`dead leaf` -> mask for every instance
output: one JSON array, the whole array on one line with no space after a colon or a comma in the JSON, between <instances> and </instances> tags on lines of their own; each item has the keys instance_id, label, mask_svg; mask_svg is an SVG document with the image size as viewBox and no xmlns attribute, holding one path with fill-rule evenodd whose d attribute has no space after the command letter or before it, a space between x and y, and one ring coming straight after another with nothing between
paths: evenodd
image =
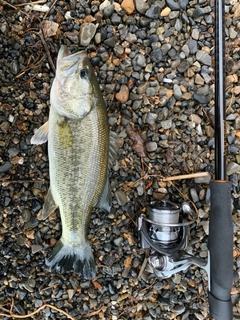
<instances>
[{"instance_id":1,"label":"dead leaf","mask_svg":"<svg viewBox=\"0 0 240 320\"><path fill-rule=\"evenodd\" d=\"M51 21L46 21L42 23L41 28L42 26L42 31L44 35L45 39L46 38L53 36L57 34L57 32L59 25L58 23Z\"/></svg>"},{"instance_id":2,"label":"dead leaf","mask_svg":"<svg viewBox=\"0 0 240 320\"><path fill-rule=\"evenodd\" d=\"M126 127L126 129L127 135L128 135L132 142L132 149L141 157L145 157L146 155L146 149L144 141L141 136L140 136L138 132L134 131L134 130L129 123Z\"/></svg>"},{"instance_id":3,"label":"dead leaf","mask_svg":"<svg viewBox=\"0 0 240 320\"><path fill-rule=\"evenodd\" d=\"M129 257L124 260L124 265L125 267L129 267L131 265L132 259L133 258Z\"/></svg>"},{"instance_id":4,"label":"dead leaf","mask_svg":"<svg viewBox=\"0 0 240 320\"><path fill-rule=\"evenodd\" d=\"M95 288L101 290L102 289L102 285L96 281L93 280L92 282Z\"/></svg>"}]
</instances>

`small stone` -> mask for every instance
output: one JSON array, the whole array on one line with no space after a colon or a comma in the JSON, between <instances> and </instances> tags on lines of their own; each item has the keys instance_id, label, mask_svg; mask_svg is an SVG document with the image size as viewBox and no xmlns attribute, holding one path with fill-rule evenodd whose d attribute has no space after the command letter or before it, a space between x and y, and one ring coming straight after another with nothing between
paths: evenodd
<instances>
[{"instance_id":1,"label":"small stone","mask_svg":"<svg viewBox=\"0 0 240 320\"><path fill-rule=\"evenodd\" d=\"M205 12L204 8L198 7L193 11L193 19L195 19L205 14Z\"/></svg>"},{"instance_id":2,"label":"small stone","mask_svg":"<svg viewBox=\"0 0 240 320\"><path fill-rule=\"evenodd\" d=\"M4 164L0 166L0 173L4 173L8 171L12 168L13 165L8 161L4 163Z\"/></svg>"},{"instance_id":3,"label":"small stone","mask_svg":"<svg viewBox=\"0 0 240 320\"><path fill-rule=\"evenodd\" d=\"M135 9L134 1L132 0L123 0L122 4L121 5L122 9L128 14L129 14L129 15L133 13Z\"/></svg>"},{"instance_id":4,"label":"small stone","mask_svg":"<svg viewBox=\"0 0 240 320\"><path fill-rule=\"evenodd\" d=\"M158 19L160 15L161 8L156 4L152 4L150 8L146 11L145 15L149 18L154 19Z\"/></svg>"},{"instance_id":5,"label":"small stone","mask_svg":"<svg viewBox=\"0 0 240 320\"><path fill-rule=\"evenodd\" d=\"M194 94L194 96L193 96L195 100L202 104L207 104L209 100L208 97L200 94Z\"/></svg>"},{"instance_id":6,"label":"small stone","mask_svg":"<svg viewBox=\"0 0 240 320\"><path fill-rule=\"evenodd\" d=\"M202 85L204 85L204 79L197 73L195 77L195 84Z\"/></svg>"},{"instance_id":7,"label":"small stone","mask_svg":"<svg viewBox=\"0 0 240 320\"><path fill-rule=\"evenodd\" d=\"M163 9L160 14L161 17L165 17L169 15L171 11L172 10L168 7L167 7Z\"/></svg>"},{"instance_id":8,"label":"small stone","mask_svg":"<svg viewBox=\"0 0 240 320\"><path fill-rule=\"evenodd\" d=\"M92 23L83 23L80 28L80 45L84 46L88 46L90 43L95 34L97 27L98 26Z\"/></svg>"},{"instance_id":9,"label":"small stone","mask_svg":"<svg viewBox=\"0 0 240 320\"><path fill-rule=\"evenodd\" d=\"M119 190L116 191L115 194L116 199L119 205L121 206L125 205L128 201L128 199L125 193L119 189Z\"/></svg>"},{"instance_id":10,"label":"small stone","mask_svg":"<svg viewBox=\"0 0 240 320\"><path fill-rule=\"evenodd\" d=\"M157 143L155 142L149 142L146 144L146 148L148 152L154 152L157 148Z\"/></svg>"},{"instance_id":11,"label":"small stone","mask_svg":"<svg viewBox=\"0 0 240 320\"><path fill-rule=\"evenodd\" d=\"M161 121L161 124L162 128L166 129L170 129L172 126L172 119L169 119Z\"/></svg>"},{"instance_id":12,"label":"small stone","mask_svg":"<svg viewBox=\"0 0 240 320\"><path fill-rule=\"evenodd\" d=\"M181 274L177 273L176 275L175 273L172 279L172 281L176 284L180 284L181 280Z\"/></svg>"},{"instance_id":13,"label":"small stone","mask_svg":"<svg viewBox=\"0 0 240 320\"><path fill-rule=\"evenodd\" d=\"M196 59L200 62L206 65L210 66L212 65L212 61L211 57L207 52L202 50L198 50L196 54Z\"/></svg>"},{"instance_id":14,"label":"small stone","mask_svg":"<svg viewBox=\"0 0 240 320\"><path fill-rule=\"evenodd\" d=\"M199 38L200 33L198 29L196 28L194 28L191 35L193 39L198 40Z\"/></svg>"},{"instance_id":15,"label":"small stone","mask_svg":"<svg viewBox=\"0 0 240 320\"><path fill-rule=\"evenodd\" d=\"M231 39L235 39L237 37L238 33L239 32L235 31L236 30L232 27L230 27L229 30L229 36Z\"/></svg>"},{"instance_id":16,"label":"small stone","mask_svg":"<svg viewBox=\"0 0 240 320\"><path fill-rule=\"evenodd\" d=\"M115 245L119 247L123 241L124 239L121 237L114 239L114 241L113 241Z\"/></svg>"},{"instance_id":17,"label":"small stone","mask_svg":"<svg viewBox=\"0 0 240 320\"><path fill-rule=\"evenodd\" d=\"M187 0L179 0L180 8L185 11L186 11L187 7L189 1Z\"/></svg>"},{"instance_id":18,"label":"small stone","mask_svg":"<svg viewBox=\"0 0 240 320\"><path fill-rule=\"evenodd\" d=\"M113 36L111 37L110 37L104 41L104 44L111 48L114 48L116 44L116 38L117 37Z\"/></svg>"},{"instance_id":19,"label":"small stone","mask_svg":"<svg viewBox=\"0 0 240 320\"><path fill-rule=\"evenodd\" d=\"M198 50L198 48L197 41L193 39L188 39L186 43L186 45L187 45L189 49L191 54L195 54Z\"/></svg>"},{"instance_id":20,"label":"small stone","mask_svg":"<svg viewBox=\"0 0 240 320\"><path fill-rule=\"evenodd\" d=\"M214 133L215 133L214 129L210 126L205 126L206 135L210 138L214 137Z\"/></svg>"},{"instance_id":21,"label":"small stone","mask_svg":"<svg viewBox=\"0 0 240 320\"><path fill-rule=\"evenodd\" d=\"M189 61L185 60L181 62L177 68L180 73L184 73L185 72L189 69L190 65Z\"/></svg>"},{"instance_id":22,"label":"small stone","mask_svg":"<svg viewBox=\"0 0 240 320\"><path fill-rule=\"evenodd\" d=\"M177 84L174 84L173 88L174 92L174 97L178 100L180 100L182 97L182 92L180 88Z\"/></svg>"},{"instance_id":23,"label":"small stone","mask_svg":"<svg viewBox=\"0 0 240 320\"><path fill-rule=\"evenodd\" d=\"M117 93L116 94L116 99L122 103L124 103L128 101L129 97L129 90L127 86L126 85L122 85L119 92Z\"/></svg>"},{"instance_id":24,"label":"small stone","mask_svg":"<svg viewBox=\"0 0 240 320\"><path fill-rule=\"evenodd\" d=\"M108 18L112 16L114 12L115 8L114 4L112 4L110 5L105 8L104 8L103 12L103 16L104 18Z\"/></svg>"},{"instance_id":25,"label":"small stone","mask_svg":"<svg viewBox=\"0 0 240 320\"><path fill-rule=\"evenodd\" d=\"M192 188L190 188L190 192L192 199L193 202L196 203L200 200L199 199L198 195L196 191L196 189Z\"/></svg>"},{"instance_id":26,"label":"small stone","mask_svg":"<svg viewBox=\"0 0 240 320\"><path fill-rule=\"evenodd\" d=\"M144 15L145 13L149 8L149 7L148 3L144 0L139 0L135 1L136 10L140 13Z\"/></svg>"},{"instance_id":27,"label":"small stone","mask_svg":"<svg viewBox=\"0 0 240 320\"><path fill-rule=\"evenodd\" d=\"M228 176L238 172L240 171L240 165L234 162L231 162L227 164L226 169L226 173Z\"/></svg>"},{"instance_id":28,"label":"small stone","mask_svg":"<svg viewBox=\"0 0 240 320\"><path fill-rule=\"evenodd\" d=\"M178 2L176 2L173 0L168 0L166 1L168 6L173 10L178 11L180 10L180 6Z\"/></svg>"},{"instance_id":29,"label":"small stone","mask_svg":"<svg viewBox=\"0 0 240 320\"><path fill-rule=\"evenodd\" d=\"M199 116L195 114L191 114L190 117L191 121L196 122L194 123L199 124L203 121L202 120Z\"/></svg>"}]
</instances>

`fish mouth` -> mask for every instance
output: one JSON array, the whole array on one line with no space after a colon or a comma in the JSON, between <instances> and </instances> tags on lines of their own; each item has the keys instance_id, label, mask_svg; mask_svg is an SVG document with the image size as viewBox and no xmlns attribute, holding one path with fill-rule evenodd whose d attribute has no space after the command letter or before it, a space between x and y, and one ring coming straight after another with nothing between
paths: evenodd
<instances>
[{"instance_id":1,"label":"fish mouth","mask_svg":"<svg viewBox=\"0 0 240 320\"><path fill-rule=\"evenodd\" d=\"M62 45L60 48L58 55L58 60L64 59L65 60L79 60L84 58L88 56L87 55L86 51L82 50L72 54L71 53L69 49L66 45Z\"/></svg>"}]
</instances>

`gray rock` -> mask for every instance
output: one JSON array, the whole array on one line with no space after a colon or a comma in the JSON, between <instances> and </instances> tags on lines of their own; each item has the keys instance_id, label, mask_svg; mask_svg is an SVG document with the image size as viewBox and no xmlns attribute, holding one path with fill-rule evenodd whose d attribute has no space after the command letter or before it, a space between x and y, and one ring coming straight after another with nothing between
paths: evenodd
<instances>
[{"instance_id":1,"label":"gray rock","mask_svg":"<svg viewBox=\"0 0 240 320\"><path fill-rule=\"evenodd\" d=\"M198 40L199 38L200 33L198 29L196 28L195 27L192 31L192 34L191 35L193 39Z\"/></svg>"},{"instance_id":2,"label":"gray rock","mask_svg":"<svg viewBox=\"0 0 240 320\"><path fill-rule=\"evenodd\" d=\"M136 1L135 2L136 9L139 13L144 14L145 14L145 13L149 8L149 7L148 3L144 0L138 0Z\"/></svg>"},{"instance_id":3,"label":"gray rock","mask_svg":"<svg viewBox=\"0 0 240 320\"><path fill-rule=\"evenodd\" d=\"M162 128L166 129L170 129L172 125L172 119L169 119L161 121L161 124Z\"/></svg>"},{"instance_id":4,"label":"gray rock","mask_svg":"<svg viewBox=\"0 0 240 320\"><path fill-rule=\"evenodd\" d=\"M197 8L193 11L193 19L195 19L205 14L205 12L204 8L199 7Z\"/></svg>"},{"instance_id":5,"label":"gray rock","mask_svg":"<svg viewBox=\"0 0 240 320\"><path fill-rule=\"evenodd\" d=\"M238 33L233 27L230 27L229 30L229 36L231 39L235 39L237 37Z\"/></svg>"},{"instance_id":6,"label":"gray rock","mask_svg":"<svg viewBox=\"0 0 240 320\"><path fill-rule=\"evenodd\" d=\"M90 43L95 34L97 27L98 26L92 23L83 23L80 28L80 32L79 36L80 38L80 45L83 46L88 46Z\"/></svg>"},{"instance_id":7,"label":"gray rock","mask_svg":"<svg viewBox=\"0 0 240 320\"><path fill-rule=\"evenodd\" d=\"M198 50L196 54L196 59L200 62L206 65L210 66L212 65L212 61L211 57L206 51L202 50Z\"/></svg>"},{"instance_id":8,"label":"gray rock","mask_svg":"<svg viewBox=\"0 0 240 320\"><path fill-rule=\"evenodd\" d=\"M161 50L163 55L166 55L171 48L171 44L167 43L166 43L161 46Z\"/></svg>"},{"instance_id":9,"label":"gray rock","mask_svg":"<svg viewBox=\"0 0 240 320\"><path fill-rule=\"evenodd\" d=\"M189 49L191 54L195 54L197 51L198 50L197 41L192 39L188 39L186 43L186 45L187 45Z\"/></svg>"},{"instance_id":10,"label":"gray rock","mask_svg":"<svg viewBox=\"0 0 240 320\"><path fill-rule=\"evenodd\" d=\"M238 172L240 171L240 165L234 162L231 162L227 164L226 169L226 173L228 176Z\"/></svg>"},{"instance_id":11,"label":"gray rock","mask_svg":"<svg viewBox=\"0 0 240 320\"><path fill-rule=\"evenodd\" d=\"M146 90L146 94L150 96L155 96L156 94L156 89L153 87L148 87Z\"/></svg>"},{"instance_id":12,"label":"gray rock","mask_svg":"<svg viewBox=\"0 0 240 320\"><path fill-rule=\"evenodd\" d=\"M186 11L187 6L189 1L187 0L179 0L179 4L181 9L185 11Z\"/></svg>"},{"instance_id":13,"label":"gray rock","mask_svg":"<svg viewBox=\"0 0 240 320\"><path fill-rule=\"evenodd\" d=\"M174 25L175 29L175 30L180 31L182 28L182 21L180 19L176 19L175 26Z\"/></svg>"},{"instance_id":14,"label":"gray rock","mask_svg":"<svg viewBox=\"0 0 240 320\"><path fill-rule=\"evenodd\" d=\"M146 148L148 152L154 152L157 148L157 143L155 142L149 142L146 144Z\"/></svg>"},{"instance_id":15,"label":"gray rock","mask_svg":"<svg viewBox=\"0 0 240 320\"><path fill-rule=\"evenodd\" d=\"M145 67L146 65L146 60L145 56L141 54L137 54L133 59L132 61L133 67L135 71L138 71L142 69L142 67Z\"/></svg>"},{"instance_id":16,"label":"gray rock","mask_svg":"<svg viewBox=\"0 0 240 320\"><path fill-rule=\"evenodd\" d=\"M151 57L154 62L158 63L162 61L163 59L163 54L161 49L159 48L154 49L151 53Z\"/></svg>"},{"instance_id":17,"label":"gray rock","mask_svg":"<svg viewBox=\"0 0 240 320\"><path fill-rule=\"evenodd\" d=\"M113 13L111 18L111 22L116 25L120 24L122 19L117 13Z\"/></svg>"},{"instance_id":18,"label":"gray rock","mask_svg":"<svg viewBox=\"0 0 240 320\"><path fill-rule=\"evenodd\" d=\"M196 101L202 104L207 104L209 100L207 96L202 95L198 94L194 94L193 97Z\"/></svg>"},{"instance_id":19,"label":"gray rock","mask_svg":"<svg viewBox=\"0 0 240 320\"><path fill-rule=\"evenodd\" d=\"M146 123L148 123L150 125L154 125L157 119L158 115L154 113L150 113L152 112L148 113L146 119Z\"/></svg>"},{"instance_id":20,"label":"gray rock","mask_svg":"<svg viewBox=\"0 0 240 320\"><path fill-rule=\"evenodd\" d=\"M128 201L128 199L125 193L119 189L119 190L116 191L115 194L116 199L119 205L121 206L125 205Z\"/></svg>"},{"instance_id":21,"label":"gray rock","mask_svg":"<svg viewBox=\"0 0 240 320\"><path fill-rule=\"evenodd\" d=\"M182 97L182 92L180 88L177 84L174 84L173 88L174 92L174 97L178 100L180 100Z\"/></svg>"},{"instance_id":22,"label":"gray rock","mask_svg":"<svg viewBox=\"0 0 240 320\"><path fill-rule=\"evenodd\" d=\"M160 13L161 9L159 5L155 4L152 4L150 8L146 11L146 14L145 12L146 17L153 19L158 19L160 17ZM137 0L136 2L138 2Z\"/></svg>"},{"instance_id":23,"label":"gray rock","mask_svg":"<svg viewBox=\"0 0 240 320\"><path fill-rule=\"evenodd\" d=\"M180 73L184 73L185 72L189 69L190 65L190 64L187 60L183 60L179 65L177 68Z\"/></svg>"},{"instance_id":24,"label":"gray rock","mask_svg":"<svg viewBox=\"0 0 240 320\"><path fill-rule=\"evenodd\" d=\"M195 188L190 188L190 192L191 196L193 202L195 203L199 201L199 198Z\"/></svg>"},{"instance_id":25,"label":"gray rock","mask_svg":"<svg viewBox=\"0 0 240 320\"><path fill-rule=\"evenodd\" d=\"M148 26L149 26L150 22L153 21L149 18L145 17L141 17L139 20L139 26L143 28L144 28ZM139 1L135 2L138 3L138 2Z\"/></svg>"},{"instance_id":26,"label":"gray rock","mask_svg":"<svg viewBox=\"0 0 240 320\"><path fill-rule=\"evenodd\" d=\"M110 4L112 5L105 7L107 8L104 8L103 12L103 16L104 18L108 18L111 17L114 12L115 9L114 4Z\"/></svg>"},{"instance_id":27,"label":"gray rock","mask_svg":"<svg viewBox=\"0 0 240 320\"><path fill-rule=\"evenodd\" d=\"M179 11L180 10L180 6L179 2L175 2L174 0L167 0L166 3L167 1L167 5L172 9L170 10L174 10Z\"/></svg>"},{"instance_id":28,"label":"gray rock","mask_svg":"<svg viewBox=\"0 0 240 320\"><path fill-rule=\"evenodd\" d=\"M114 48L116 44L116 38L117 37L113 36L109 38L104 41L104 44L111 48Z\"/></svg>"},{"instance_id":29,"label":"gray rock","mask_svg":"<svg viewBox=\"0 0 240 320\"><path fill-rule=\"evenodd\" d=\"M12 168L13 165L8 161L4 163L4 164L0 166L0 173L4 173L8 171Z\"/></svg>"}]
</instances>

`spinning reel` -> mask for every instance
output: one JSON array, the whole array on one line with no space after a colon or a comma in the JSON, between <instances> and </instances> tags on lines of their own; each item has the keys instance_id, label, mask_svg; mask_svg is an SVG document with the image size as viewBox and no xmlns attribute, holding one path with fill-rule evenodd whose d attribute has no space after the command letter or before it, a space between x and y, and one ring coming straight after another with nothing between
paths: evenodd
<instances>
[{"instance_id":1,"label":"spinning reel","mask_svg":"<svg viewBox=\"0 0 240 320\"><path fill-rule=\"evenodd\" d=\"M148 261L150 265L153 269L157 277L162 278L167 278L180 271L185 270L193 264L204 269L209 273L209 266L207 262L202 259L189 254L185 250L189 243L190 227L196 220L196 215L187 202L182 203L181 207L178 205L166 200L154 201L147 205L148 217L143 213L138 219L138 228L141 247L145 249L148 248L152 249L153 253L149 256Z\"/></svg>"}]
</instances>

